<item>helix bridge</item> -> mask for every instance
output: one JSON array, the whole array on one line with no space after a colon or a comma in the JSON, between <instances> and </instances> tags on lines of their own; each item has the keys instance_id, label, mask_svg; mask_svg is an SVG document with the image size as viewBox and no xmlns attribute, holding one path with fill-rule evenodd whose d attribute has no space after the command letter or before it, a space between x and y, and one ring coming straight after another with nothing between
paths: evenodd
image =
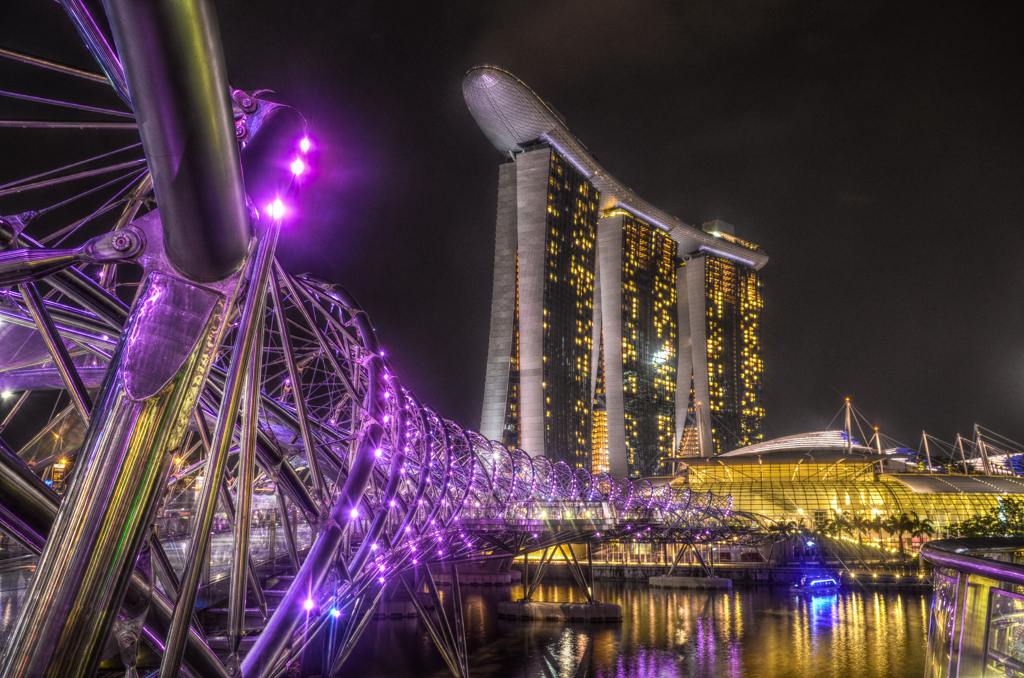
<instances>
[{"instance_id":1,"label":"helix bridge","mask_svg":"<svg viewBox=\"0 0 1024 678\"><path fill-rule=\"evenodd\" d=\"M108 656L111 636L132 676L141 643L160 657L161 676L279 676L319 637L325 675L337 675L381 601L397 592L436 588L429 572L450 567L458 602L458 565L560 550L589 601L592 594L570 544L754 542L763 533L757 518L732 511L730 498L575 468L503 446L444 418L403 386L379 346L368 316L340 285L286 271L274 256L279 232L316 161L314 136L299 113L262 95L228 87L215 19L206 0L186 0L192 11L175 15L174 3L106 2L107 18L74 0L62 3L104 74L89 73L20 52L0 51L17 65L110 85L127 111L85 106L89 116L119 116L118 121L0 120L20 134L46 134L46 130L119 131L121 147L81 160L76 158L0 185L0 413L0 531L25 554L0 563L0 570L22 564L35 570L0 659L1 676L91 676ZM415 605L455 675L469 673L461 624Z\"/></svg>"}]
</instances>

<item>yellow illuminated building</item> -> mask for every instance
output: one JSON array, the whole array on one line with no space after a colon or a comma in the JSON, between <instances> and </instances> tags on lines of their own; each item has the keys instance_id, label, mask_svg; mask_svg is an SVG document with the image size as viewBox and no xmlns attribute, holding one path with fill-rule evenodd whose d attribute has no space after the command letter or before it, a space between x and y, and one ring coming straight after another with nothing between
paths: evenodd
<instances>
[{"instance_id":1,"label":"yellow illuminated building","mask_svg":"<svg viewBox=\"0 0 1024 678\"><path fill-rule=\"evenodd\" d=\"M1024 485L1007 476L976 476L922 473L906 461L907 455L880 455L858 444L846 453L840 431L833 431L779 439L713 458L688 460L685 474L672 483L696 492L712 492L720 496L731 496L732 510L752 513L771 521L803 523L809 527L840 512L849 520L882 518L914 511L921 518L929 518L940 534L949 525L985 512L994 507L1003 493L1024 493Z\"/></svg>"}]
</instances>

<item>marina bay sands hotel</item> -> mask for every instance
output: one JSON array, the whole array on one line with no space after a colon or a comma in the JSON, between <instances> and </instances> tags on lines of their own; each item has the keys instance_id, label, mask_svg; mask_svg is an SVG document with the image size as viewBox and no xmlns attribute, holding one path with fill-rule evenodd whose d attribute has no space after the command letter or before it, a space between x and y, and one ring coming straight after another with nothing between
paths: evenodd
<instances>
[{"instance_id":1,"label":"marina bay sands hotel","mask_svg":"<svg viewBox=\"0 0 1024 678\"><path fill-rule=\"evenodd\" d=\"M567 127L563 118L519 79L498 67L484 66L469 70L463 82L464 99L483 133L507 159L499 168L494 280L485 391L480 431L488 438L579 467L635 478L667 474L664 458L694 455L711 456L763 441L761 318L762 302L760 271L769 258L755 245L736 238L732 226L717 220L697 229L651 205L611 176Z\"/></svg>"}]
</instances>

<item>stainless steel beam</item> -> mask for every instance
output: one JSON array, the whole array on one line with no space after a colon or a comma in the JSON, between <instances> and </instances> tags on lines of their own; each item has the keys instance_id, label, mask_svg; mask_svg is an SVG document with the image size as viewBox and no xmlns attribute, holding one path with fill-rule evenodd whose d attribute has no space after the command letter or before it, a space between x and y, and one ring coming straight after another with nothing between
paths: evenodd
<instances>
[{"instance_id":1,"label":"stainless steel beam","mask_svg":"<svg viewBox=\"0 0 1024 678\"><path fill-rule=\"evenodd\" d=\"M119 96L128 106L132 105L124 72L120 59L108 42L105 35L81 0L59 0L62 6L71 19L87 47L105 74Z\"/></svg>"},{"instance_id":2,"label":"stainless steel beam","mask_svg":"<svg viewBox=\"0 0 1024 678\"><path fill-rule=\"evenodd\" d=\"M247 572L251 571L250 539L253 485L255 478L255 455L261 368L262 336L261 330L257 335L245 376L243 390L242 425L238 468L235 481L236 495L234 522L234 544L228 604L228 626L229 654L233 656L236 664L239 660L238 654L245 623ZM249 293L262 293L258 288Z\"/></svg>"},{"instance_id":3,"label":"stainless steel beam","mask_svg":"<svg viewBox=\"0 0 1024 678\"><path fill-rule=\"evenodd\" d=\"M0 56L23 63L40 67L45 69L63 73L91 81L109 84L109 80L104 76L35 57L17 52L0 48Z\"/></svg>"},{"instance_id":4,"label":"stainless steel beam","mask_svg":"<svg viewBox=\"0 0 1024 678\"><path fill-rule=\"evenodd\" d=\"M191 543L173 620L168 636L166 651L162 659L160 672L164 676L178 676L192 611L194 609L204 561L210 545L210 533L217 496L223 482L228 454L232 441L242 395L245 373L251 366L258 335L262 332L266 288L268 284L278 232L279 222L275 222L261 240L252 262L245 304L238 326L238 332L210 450L204 484L194 509L195 515Z\"/></svg>"},{"instance_id":5,"label":"stainless steel beam","mask_svg":"<svg viewBox=\"0 0 1024 678\"><path fill-rule=\"evenodd\" d=\"M221 280L237 270L245 257L252 232L246 203L227 76L215 10L210 0L103 0L123 67L152 176L164 231L164 244L167 256L178 270L197 282Z\"/></svg>"},{"instance_id":6,"label":"stainless steel beam","mask_svg":"<svg viewBox=\"0 0 1024 678\"><path fill-rule=\"evenodd\" d=\"M91 415L92 403L87 391L53 322L44 308L43 302L33 283L19 284L19 290L29 312L35 321L37 329L45 344L75 406L81 419L88 425Z\"/></svg>"},{"instance_id":7,"label":"stainless steel beam","mask_svg":"<svg viewBox=\"0 0 1024 678\"><path fill-rule=\"evenodd\" d=\"M270 285L274 305L274 309L283 356L286 363L296 410L296 417L300 430L314 487L321 505L326 506L328 500L325 481L317 457L316 447L310 429L304 391L301 380L301 374L296 366L291 337L283 307L280 286L284 282L275 274L272 278ZM301 299L295 299L295 304L302 305Z\"/></svg>"},{"instance_id":8,"label":"stainless steel beam","mask_svg":"<svg viewBox=\"0 0 1024 678\"><path fill-rule=\"evenodd\" d=\"M134 570L137 553L150 532L152 519L163 490L172 450L179 445L202 380L210 364L223 318L224 298L219 292L197 287L161 273L151 273L140 291L137 309L125 327L113 357L110 377L104 383L78 458L76 473L39 561L38 569L0 660L0 676L7 678L30 676L72 678L93 675Z\"/></svg>"}]
</instances>

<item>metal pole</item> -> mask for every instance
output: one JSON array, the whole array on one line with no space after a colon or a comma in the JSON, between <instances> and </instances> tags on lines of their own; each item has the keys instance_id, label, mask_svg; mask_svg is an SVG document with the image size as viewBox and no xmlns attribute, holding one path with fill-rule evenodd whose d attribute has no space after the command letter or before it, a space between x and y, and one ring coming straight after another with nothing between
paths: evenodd
<instances>
[{"instance_id":1,"label":"metal pole","mask_svg":"<svg viewBox=\"0 0 1024 678\"><path fill-rule=\"evenodd\" d=\"M214 5L208 0L104 0L104 5L123 66L148 163L164 229L164 245L167 256L177 269L195 281L219 281L239 269L250 243L251 227L245 196L228 80Z\"/></svg>"},{"instance_id":2,"label":"metal pole","mask_svg":"<svg viewBox=\"0 0 1024 678\"><path fill-rule=\"evenodd\" d=\"M591 597L593 597L594 591L594 569L592 557L592 552L593 544L588 542L587 554L588 560L588 574L589 586Z\"/></svg>"},{"instance_id":3,"label":"metal pole","mask_svg":"<svg viewBox=\"0 0 1024 678\"><path fill-rule=\"evenodd\" d=\"M283 531L285 535L286 545L294 571L298 572L301 564L298 553L294 534L291 527L291 522L288 517L285 497L279 486L275 490L277 499L278 509L281 515Z\"/></svg>"},{"instance_id":4,"label":"metal pole","mask_svg":"<svg viewBox=\"0 0 1024 678\"><path fill-rule=\"evenodd\" d=\"M985 475L992 475L992 471L988 456L986 447L981 435L979 426L975 423L975 434L978 441L978 445Z\"/></svg>"},{"instance_id":5,"label":"metal pole","mask_svg":"<svg viewBox=\"0 0 1024 678\"><path fill-rule=\"evenodd\" d=\"M296 365L292 345L291 336L282 305L279 286L281 282L275 274L271 281L271 289L283 356L287 365L298 422L314 487L320 504L325 506L327 497L326 486L317 456L309 421L300 373ZM296 299L295 304L302 304L301 300Z\"/></svg>"},{"instance_id":6,"label":"metal pole","mask_svg":"<svg viewBox=\"0 0 1024 678\"><path fill-rule=\"evenodd\" d=\"M686 550L686 543L679 548L679 549L669 570L665 576L672 576L678 564L682 558Z\"/></svg>"},{"instance_id":7,"label":"metal pole","mask_svg":"<svg viewBox=\"0 0 1024 678\"><path fill-rule=\"evenodd\" d=\"M529 549L526 549L524 555L524 563L523 586L523 601L529 601L528 593L529 589Z\"/></svg>"},{"instance_id":8,"label":"metal pole","mask_svg":"<svg viewBox=\"0 0 1024 678\"><path fill-rule=\"evenodd\" d=\"M211 529L217 496L222 484L241 399L245 374L252 366L252 357L263 329L263 312L275 246L279 229L279 222L275 221L261 240L252 264L250 280L244 308L238 324L237 342L233 351L208 460L205 481L195 508L196 519L194 524L190 548L182 578L182 587L176 602L175 615L168 636L167 647L161 663L160 673L164 676L178 676L189 620L195 605L203 564L209 549Z\"/></svg>"},{"instance_id":9,"label":"metal pole","mask_svg":"<svg viewBox=\"0 0 1024 678\"><path fill-rule=\"evenodd\" d=\"M968 468L964 451L960 434L958 432L957 437L957 444L961 453L962 460L963 464L964 474L968 474Z\"/></svg>"},{"instance_id":10,"label":"metal pole","mask_svg":"<svg viewBox=\"0 0 1024 678\"><path fill-rule=\"evenodd\" d=\"M705 561L700 552L698 545L694 544L690 544L691 547L702 567L709 578L714 578L714 574L712 569L710 569L708 565Z\"/></svg>"},{"instance_id":11,"label":"metal pole","mask_svg":"<svg viewBox=\"0 0 1024 678\"><path fill-rule=\"evenodd\" d=\"M701 402L696 402L696 408L697 430L698 438L699 456L704 457L711 456L706 453L705 446L705 433L703 423Z\"/></svg>"},{"instance_id":12,"label":"metal pole","mask_svg":"<svg viewBox=\"0 0 1024 678\"><path fill-rule=\"evenodd\" d=\"M105 36L81 0L60 0L65 11L71 19L87 47L105 74L107 79L114 88L119 97L128 105L132 105L124 72L121 62L118 56L108 43ZM73 73L76 75L83 74L78 77L87 77L83 72ZM64 67L58 70L68 72L68 68Z\"/></svg>"},{"instance_id":13,"label":"metal pole","mask_svg":"<svg viewBox=\"0 0 1024 678\"><path fill-rule=\"evenodd\" d=\"M845 426L847 435L846 446L847 455L852 452L852 416L851 418L852 405L849 398L846 398Z\"/></svg>"},{"instance_id":14,"label":"metal pole","mask_svg":"<svg viewBox=\"0 0 1024 678\"><path fill-rule=\"evenodd\" d=\"M92 406L91 399L52 320L44 307L42 299L33 283L27 283L19 285L23 301L36 324L38 331L46 346L76 408L83 421L88 427Z\"/></svg>"},{"instance_id":15,"label":"metal pole","mask_svg":"<svg viewBox=\"0 0 1024 678\"><path fill-rule=\"evenodd\" d=\"M931 461L929 448L928 443L928 437L925 431L922 431L922 437L928 465L929 472L933 472L933 467Z\"/></svg>"},{"instance_id":16,"label":"metal pole","mask_svg":"<svg viewBox=\"0 0 1024 678\"><path fill-rule=\"evenodd\" d=\"M0 432L2 432L7 426L11 420L17 413L20 409L29 395L31 394L32 390L25 390L22 394L0 424Z\"/></svg>"},{"instance_id":17,"label":"metal pole","mask_svg":"<svg viewBox=\"0 0 1024 678\"><path fill-rule=\"evenodd\" d=\"M453 612L454 620L454 633L455 647L462 669L461 676L465 678L469 677L469 671L461 593L458 575L458 566L452 562L451 567Z\"/></svg>"},{"instance_id":18,"label":"metal pole","mask_svg":"<svg viewBox=\"0 0 1024 678\"><path fill-rule=\"evenodd\" d=\"M234 544L232 570L229 592L228 632L230 661L238 668L238 652L245 625L247 575L250 571L250 539L252 504L252 491L255 478L255 443L258 418L258 399L260 391L262 332L258 332L245 376L243 390L242 430L238 470L235 481L236 493L234 524ZM250 294L258 294L262 290L252 289Z\"/></svg>"}]
</instances>

